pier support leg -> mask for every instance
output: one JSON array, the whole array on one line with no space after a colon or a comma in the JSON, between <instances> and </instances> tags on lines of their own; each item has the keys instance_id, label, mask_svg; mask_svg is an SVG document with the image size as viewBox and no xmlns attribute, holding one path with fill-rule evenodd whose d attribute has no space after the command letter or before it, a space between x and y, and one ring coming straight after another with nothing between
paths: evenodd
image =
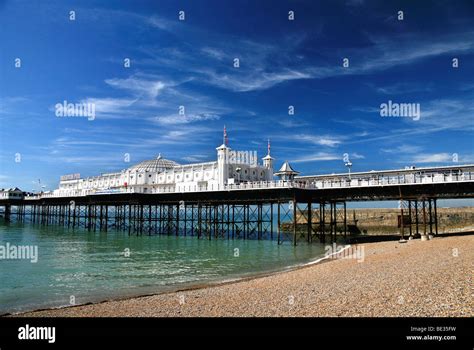
<instances>
[{"instance_id":1,"label":"pier support leg","mask_svg":"<svg viewBox=\"0 0 474 350\"><path fill-rule=\"evenodd\" d=\"M410 199L408 202L408 206L409 224L409 239L411 239L413 238L412 229L412 202Z\"/></svg>"},{"instance_id":2,"label":"pier support leg","mask_svg":"<svg viewBox=\"0 0 474 350\"><path fill-rule=\"evenodd\" d=\"M343 217L344 215L343 222L343 229L344 239L347 239L347 206L346 202L343 202Z\"/></svg>"},{"instance_id":3,"label":"pier support leg","mask_svg":"<svg viewBox=\"0 0 474 350\"><path fill-rule=\"evenodd\" d=\"M415 229L416 233L414 233L418 236L420 234L419 231L419 211L418 200L415 200Z\"/></svg>"},{"instance_id":4,"label":"pier support leg","mask_svg":"<svg viewBox=\"0 0 474 350\"><path fill-rule=\"evenodd\" d=\"M297 244L297 203L295 197L293 200L293 245L296 246Z\"/></svg>"},{"instance_id":5,"label":"pier support leg","mask_svg":"<svg viewBox=\"0 0 474 350\"><path fill-rule=\"evenodd\" d=\"M11 220L11 205L5 205L5 213L4 211L5 222L10 222Z\"/></svg>"},{"instance_id":6,"label":"pier support leg","mask_svg":"<svg viewBox=\"0 0 474 350\"><path fill-rule=\"evenodd\" d=\"M277 244L280 245L281 243L281 218L280 211L281 213L280 206L281 206L280 202L277 202Z\"/></svg>"},{"instance_id":7,"label":"pier support leg","mask_svg":"<svg viewBox=\"0 0 474 350\"><path fill-rule=\"evenodd\" d=\"M307 242L310 243L311 243L312 235L312 203L310 202L308 202L307 207Z\"/></svg>"},{"instance_id":8,"label":"pier support leg","mask_svg":"<svg viewBox=\"0 0 474 350\"><path fill-rule=\"evenodd\" d=\"M423 234L421 238L422 242L423 241L427 240L427 223L426 206L426 200L423 199L422 207L423 213Z\"/></svg>"}]
</instances>

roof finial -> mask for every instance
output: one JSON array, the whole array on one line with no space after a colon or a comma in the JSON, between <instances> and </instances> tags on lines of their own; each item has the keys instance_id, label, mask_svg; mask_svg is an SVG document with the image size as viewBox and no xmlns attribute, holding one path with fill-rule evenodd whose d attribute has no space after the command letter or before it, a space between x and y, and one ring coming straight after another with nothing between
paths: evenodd
<instances>
[{"instance_id":1,"label":"roof finial","mask_svg":"<svg viewBox=\"0 0 474 350\"><path fill-rule=\"evenodd\" d=\"M267 148L267 152L270 157L271 154L271 148L270 139L268 138Z\"/></svg>"},{"instance_id":2,"label":"roof finial","mask_svg":"<svg viewBox=\"0 0 474 350\"><path fill-rule=\"evenodd\" d=\"M226 130L226 126L224 124L223 137L223 144L227 146L228 144L228 139Z\"/></svg>"}]
</instances>

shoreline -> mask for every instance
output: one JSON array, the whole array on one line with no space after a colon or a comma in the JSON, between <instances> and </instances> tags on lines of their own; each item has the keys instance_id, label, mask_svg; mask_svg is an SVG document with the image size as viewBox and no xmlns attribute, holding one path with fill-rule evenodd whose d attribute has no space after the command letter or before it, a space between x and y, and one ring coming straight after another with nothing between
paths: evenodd
<instances>
[{"instance_id":1,"label":"shoreline","mask_svg":"<svg viewBox=\"0 0 474 350\"><path fill-rule=\"evenodd\" d=\"M240 277L230 278L202 283L190 283L189 285L181 286L171 286L166 290L153 293L148 293L130 296L126 296L95 301L87 302L82 304L41 308L13 313L9 312L0 314L0 317L21 317L27 314L39 312L60 310L80 307L90 305L97 305L112 302L118 302L132 300L140 298L148 297L171 294L182 293L197 290L222 286L249 281L256 279L277 275L306 268L318 264L322 264L331 261L331 257L348 249L354 244L345 244L344 248L327 256L319 257L304 263L287 266L281 269L249 274Z\"/></svg>"},{"instance_id":2,"label":"shoreline","mask_svg":"<svg viewBox=\"0 0 474 350\"><path fill-rule=\"evenodd\" d=\"M42 310L6 315L6 317L142 317L169 316L173 317L214 316L355 316L444 316L473 317L473 302L469 292L472 287L472 266L474 246L474 235L440 237L424 242L417 240L401 243L392 241L363 244L366 253L363 263L353 259L333 259L329 257L319 262L314 261L286 270L211 284L198 285L174 291L122 299L107 300L97 303ZM455 248L460 253L454 257Z\"/></svg>"}]
</instances>

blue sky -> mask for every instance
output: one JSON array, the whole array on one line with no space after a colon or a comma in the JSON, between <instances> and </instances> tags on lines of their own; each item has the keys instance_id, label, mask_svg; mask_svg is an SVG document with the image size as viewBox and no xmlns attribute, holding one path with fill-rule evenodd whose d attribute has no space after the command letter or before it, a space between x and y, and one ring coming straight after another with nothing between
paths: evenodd
<instances>
[{"instance_id":1,"label":"blue sky","mask_svg":"<svg viewBox=\"0 0 474 350\"><path fill-rule=\"evenodd\" d=\"M454 152L460 163L474 163L474 3L470 1L385 1L353 0L329 1L204 1L0 1L0 187L18 186L25 190L37 189L38 179L50 189L56 187L60 175L79 172L83 176L124 169L136 162L161 155L181 163L216 160L216 148L222 141L222 129L226 124L230 147L241 150L257 150L260 158L266 154L266 142L270 137L277 168L287 159L302 174L344 172L343 153L349 153L355 171L437 165L452 165ZM95 103L96 118L56 118L54 106L63 101ZM390 100L400 103L420 103L421 119L380 117L380 105ZM289 10L295 11L295 21L288 21ZM459 59L459 68L452 68L452 58ZM177 19L180 10L185 11L185 21ZM185 106L185 116L177 114L179 106ZM295 115L288 115L288 106L295 106ZM15 58L21 58L21 68L15 68ZM129 68L124 67L124 58L132 60ZM75 21L70 20L70 10L76 11ZM343 58L349 58L349 67L343 67ZM240 59L240 67L234 67L234 58ZM398 11L403 11L404 19L398 21ZM130 163L124 162L126 153L130 154Z\"/></svg>"}]
</instances>

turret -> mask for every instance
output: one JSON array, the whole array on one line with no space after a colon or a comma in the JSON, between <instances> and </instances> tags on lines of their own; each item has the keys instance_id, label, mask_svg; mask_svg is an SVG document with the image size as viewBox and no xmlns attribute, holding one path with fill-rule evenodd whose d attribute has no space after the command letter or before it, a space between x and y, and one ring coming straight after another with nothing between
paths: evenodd
<instances>
[{"instance_id":1,"label":"turret","mask_svg":"<svg viewBox=\"0 0 474 350\"><path fill-rule=\"evenodd\" d=\"M227 135L225 125L224 127L223 144L216 148L217 152L218 174L218 181L219 189L223 190L227 182L229 176L228 171L228 165L229 153L230 149L227 145Z\"/></svg>"},{"instance_id":2,"label":"turret","mask_svg":"<svg viewBox=\"0 0 474 350\"><path fill-rule=\"evenodd\" d=\"M268 140L267 149L267 154L266 156L262 158L263 162L263 166L267 169L266 176L267 174L267 179L265 180L269 181L273 180L273 164L274 158L271 157L270 153L271 149L270 144L270 140Z\"/></svg>"},{"instance_id":3,"label":"turret","mask_svg":"<svg viewBox=\"0 0 474 350\"><path fill-rule=\"evenodd\" d=\"M280 180L285 180L289 181L293 180L295 176L299 174L299 172L295 171L288 162L289 161L285 161L285 162L282 166L279 171L274 174L280 178Z\"/></svg>"}]
</instances>

